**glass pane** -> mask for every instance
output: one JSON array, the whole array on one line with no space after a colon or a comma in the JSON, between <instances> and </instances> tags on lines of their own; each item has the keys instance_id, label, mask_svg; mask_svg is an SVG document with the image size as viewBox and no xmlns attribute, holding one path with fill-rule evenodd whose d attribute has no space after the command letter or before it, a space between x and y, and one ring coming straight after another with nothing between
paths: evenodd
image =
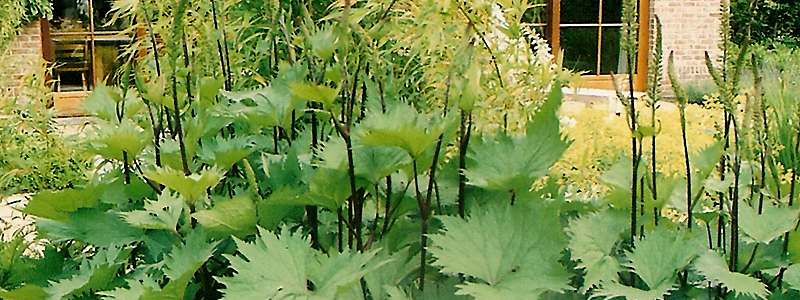
<instances>
[{"instance_id":1,"label":"glass pane","mask_svg":"<svg viewBox=\"0 0 800 300\"><path fill-rule=\"evenodd\" d=\"M599 21L599 8L600 0L561 0L561 24L571 24L584 23L597 24Z\"/></svg>"},{"instance_id":2,"label":"glass pane","mask_svg":"<svg viewBox=\"0 0 800 300\"><path fill-rule=\"evenodd\" d=\"M609 74L612 72L616 74L620 74L627 73L626 54L620 50L620 27L604 27L602 31L601 63L600 61L601 70L601 74Z\"/></svg>"},{"instance_id":3,"label":"glass pane","mask_svg":"<svg viewBox=\"0 0 800 300\"><path fill-rule=\"evenodd\" d=\"M597 75L597 63L598 59L597 55L598 27L571 27L569 28L561 28L561 47L564 52L564 66L576 71L588 71L588 75Z\"/></svg>"},{"instance_id":4,"label":"glass pane","mask_svg":"<svg viewBox=\"0 0 800 300\"><path fill-rule=\"evenodd\" d=\"M89 27L89 17L88 2L69 0L55 0L52 2L53 8L53 17L51 20L51 29L54 31L86 31Z\"/></svg>"},{"instance_id":5,"label":"glass pane","mask_svg":"<svg viewBox=\"0 0 800 300\"><path fill-rule=\"evenodd\" d=\"M130 26L127 18L122 18L113 23L108 23L111 19L111 12L113 1L109 0L91 0L95 2L93 2L94 13L95 23L95 31L114 31L123 30ZM148 4L148 9L152 9L153 5Z\"/></svg>"},{"instance_id":6,"label":"glass pane","mask_svg":"<svg viewBox=\"0 0 800 300\"><path fill-rule=\"evenodd\" d=\"M545 13L546 11L545 6L538 5L528 8L525 12L522 17L522 23L543 23L547 22Z\"/></svg>"},{"instance_id":7,"label":"glass pane","mask_svg":"<svg viewBox=\"0 0 800 300\"><path fill-rule=\"evenodd\" d=\"M622 0L603 0L603 23L621 23L622 5Z\"/></svg>"},{"instance_id":8,"label":"glass pane","mask_svg":"<svg viewBox=\"0 0 800 300\"><path fill-rule=\"evenodd\" d=\"M51 21L51 30L58 32L69 32L86 31L90 28L89 24L91 15L89 9L89 0L52 0L53 10L53 17ZM92 0L95 31L123 30L128 27L128 19L124 18L111 24L107 24L110 19L109 12L112 10L113 0Z\"/></svg>"}]
</instances>

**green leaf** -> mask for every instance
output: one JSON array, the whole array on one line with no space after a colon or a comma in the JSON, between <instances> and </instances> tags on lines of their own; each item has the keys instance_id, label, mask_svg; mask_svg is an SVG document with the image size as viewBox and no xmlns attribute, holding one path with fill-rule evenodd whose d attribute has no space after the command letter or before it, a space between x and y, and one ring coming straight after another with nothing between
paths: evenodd
<instances>
[{"instance_id":1,"label":"green leaf","mask_svg":"<svg viewBox=\"0 0 800 300\"><path fill-rule=\"evenodd\" d=\"M99 294L115 299L126 300L183 300L187 290L187 286L197 270L211 257L217 244L206 242L206 236L200 231L196 230L191 232L185 237L186 241L173 248L163 262L163 272L169 279L163 288L150 277L137 276L127 280L128 288L118 288L112 291L104 292Z\"/></svg>"},{"instance_id":2,"label":"green leaf","mask_svg":"<svg viewBox=\"0 0 800 300\"><path fill-rule=\"evenodd\" d=\"M377 269L381 264L374 261L375 252L361 253L344 252L340 253L334 251L327 255L312 249L308 240L301 237L299 233L291 233L288 228L283 228L279 236L260 229L254 243L247 243L237 239L235 241L242 256L226 255L236 273L233 277L217 277L217 280L227 286L222 291L226 299L342 299L341 296L350 289L357 286L359 281L364 275Z\"/></svg>"},{"instance_id":3,"label":"green leaf","mask_svg":"<svg viewBox=\"0 0 800 300\"><path fill-rule=\"evenodd\" d=\"M401 167L411 163L409 156L399 149L392 147L368 146L357 146L353 151L355 170L355 174L372 182L376 182L400 169Z\"/></svg>"},{"instance_id":4,"label":"green leaf","mask_svg":"<svg viewBox=\"0 0 800 300\"><path fill-rule=\"evenodd\" d=\"M467 71L465 80L464 80L462 89L458 104L460 109L470 114L475 107L475 103L483 98L484 92L480 82L482 74L481 65L477 63L473 63Z\"/></svg>"},{"instance_id":5,"label":"green leaf","mask_svg":"<svg viewBox=\"0 0 800 300\"><path fill-rule=\"evenodd\" d=\"M651 126L639 125L634 133L634 136L640 139L647 137L657 136L659 130L657 127Z\"/></svg>"},{"instance_id":6,"label":"green leaf","mask_svg":"<svg viewBox=\"0 0 800 300\"><path fill-rule=\"evenodd\" d=\"M724 141L717 141L700 150L691 154L690 162L693 171L692 178L692 197L697 198L704 190L711 191L715 188L719 188L725 184L730 185L732 176L724 183L711 176L719 161L720 156L724 154ZM669 200L672 207L684 212L686 212L686 194L685 189L676 188L671 195ZM695 207L701 201L693 201ZM685 185L685 178L682 178L683 183L680 185Z\"/></svg>"},{"instance_id":7,"label":"green leaf","mask_svg":"<svg viewBox=\"0 0 800 300\"><path fill-rule=\"evenodd\" d=\"M356 176L366 179L370 182L375 182L393 173L403 167L411 163L410 158L406 152L396 147L381 146L353 145L354 172ZM324 146L319 155L321 167L336 169L347 169L347 157L346 146L342 139L334 139L324 143Z\"/></svg>"},{"instance_id":8,"label":"green leaf","mask_svg":"<svg viewBox=\"0 0 800 300\"><path fill-rule=\"evenodd\" d=\"M729 271L728 266L725 262L724 258L714 251L708 250L699 256L693 263L694 268L714 284L721 284L735 291L738 296L744 296L762 299L766 299L769 293L765 284L761 283L758 279L750 277L744 274Z\"/></svg>"},{"instance_id":9,"label":"green leaf","mask_svg":"<svg viewBox=\"0 0 800 300\"><path fill-rule=\"evenodd\" d=\"M334 108L334 103L339 93L339 89L321 85L315 85L308 83L293 83L289 85L292 93L299 98L322 103L324 108L329 110Z\"/></svg>"},{"instance_id":10,"label":"green leaf","mask_svg":"<svg viewBox=\"0 0 800 300\"><path fill-rule=\"evenodd\" d=\"M76 240L92 244L99 247L108 247L112 245L126 244L137 241L143 237L143 232L139 229L133 227L121 219L118 214L109 212L104 212L94 209L81 209L71 214L69 222L63 222L44 219L37 219L36 224L40 234L54 242L70 240Z\"/></svg>"},{"instance_id":11,"label":"green leaf","mask_svg":"<svg viewBox=\"0 0 800 300\"><path fill-rule=\"evenodd\" d=\"M315 55L320 59L324 61L329 61L331 57L335 50L336 45L337 37L331 27L329 27L318 31L309 37L309 41L311 48L311 52Z\"/></svg>"},{"instance_id":12,"label":"green leaf","mask_svg":"<svg viewBox=\"0 0 800 300\"><path fill-rule=\"evenodd\" d=\"M107 290L123 264L130 254L130 249L123 249L116 247L112 247L107 250L100 250L89 260L84 262L81 266L77 274L69 278L53 282L45 290L48 295L48 300L58 300L67 299L85 293Z\"/></svg>"},{"instance_id":13,"label":"green leaf","mask_svg":"<svg viewBox=\"0 0 800 300\"><path fill-rule=\"evenodd\" d=\"M225 78L220 76L221 77L206 77L200 78L198 83L200 103L204 104L206 108L212 106L224 85Z\"/></svg>"},{"instance_id":14,"label":"green leaf","mask_svg":"<svg viewBox=\"0 0 800 300\"><path fill-rule=\"evenodd\" d=\"M221 131L232 123L236 118L228 116L220 116L218 110L224 110L220 107L224 104L219 104L214 107L206 110L198 109L197 115L187 120L182 124L185 131L184 140L185 150L187 157L193 157L199 150L203 150L208 143L217 142L214 138L225 140L218 136ZM180 149L176 140L168 139L162 142L162 146L168 142L174 142L176 146L173 155L178 162L180 162ZM239 146L246 148L253 146L248 145L243 141L238 141L238 138L234 138ZM222 149L213 149L213 151L220 152L228 152L227 145L223 145ZM255 138L252 135L248 136L240 136L243 138ZM174 168L181 168L179 164Z\"/></svg>"},{"instance_id":15,"label":"green leaf","mask_svg":"<svg viewBox=\"0 0 800 300\"><path fill-rule=\"evenodd\" d=\"M58 191L41 191L32 197L22 212L42 218L65 222L70 221L70 213L74 212L81 208L87 208L95 206L103 192L101 187L94 185L81 188L69 189Z\"/></svg>"},{"instance_id":16,"label":"green leaf","mask_svg":"<svg viewBox=\"0 0 800 300\"><path fill-rule=\"evenodd\" d=\"M636 242L634 251L625 255L629 262L625 265L633 270L645 283L652 290L657 290L668 287L672 288L676 283L677 273L688 265L698 254L703 245L684 233L664 225L657 227L654 231L646 233L645 239ZM666 290L661 290L666 294Z\"/></svg>"},{"instance_id":17,"label":"green leaf","mask_svg":"<svg viewBox=\"0 0 800 300\"><path fill-rule=\"evenodd\" d=\"M614 210L607 210L588 215L572 220L566 230L569 240L569 248L573 259L578 260L578 268L585 269L584 283L582 291L598 286L602 280L616 277L618 272L623 270L614 255L615 246L622 240L622 235L626 233L628 228L628 213Z\"/></svg>"},{"instance_id":18,"label":"green leaf","mask_svg":"<svg viewBox=\"0 0 800 300\"><path fill-rule=\"evenodd\" d=\"M101 119L107 121L117 120L117 103L122 101L121 91L116 88L109 87L101 83L94 87L94 89L81 104L81 110L89 114L96 116Z\"/></svg>"},{"instance_id":19,"label":"green leaf","mask_svg":"<svg viewBox=\"0 0 800 300\"><path fill-rule=\"evenodd\" d=\"M186 291L186 286L177 281L170 281L162 289L158 283L152 277L141 277L137 279L130 279L126 281L129 288L118 288L112 291L98 293L111 299L126 300L184 300L184 295Z\"/></svg>"},{"instance_id":20,"label":"green leaf","mask_svg":"<svg viewBox=\"0 0 800 300\"><path fill-rule=\"evenodd\" d=\"M146 277L138 280L132 279L127 280L128 288L120 288L110 291L100 292L99 294L104 296L108 299L127 300L182 300L182 297L178 297L178 295L165 295L157 283L152 278Z\"/></svg>"},{"instance_id":21,"label":"green leaf","mask_svg":"<svg viewBox=\"0 0 800 300\"><path fill-rule=\"evenodd\" d=\"M643 240L636 241L634 250L626 254L627 263L622 264L640 277L645 285L643 289L622 285L617 279L601 280L601 287L594 292L599 296L614 297L624 297L628 299L659 299L678 287L676 274L687 267L703 248L702 244L698 241L698 237L670 228L670 224L665 224L646 234Z\"/></svg>"},{"instance_id":22,"label":"green leaf","mask_svg":"<svg viewBox=\"0 0 800 300\"><path fill-rule=\"evenodd\" d=\"M166 76L156 77L145 83L140 78L141 72L136 73L137 88L140 92L142 98L157 105L171 107L173 103L165 96L166 86Z\"/></svg>"},{"instance_id":23,"label":"green leaf","mask_svg":"<svg viewBox=\"0 0 800 300\"><path fill-rule=\"evenodd\" d=\"M193 216L212 238L223 238L232 235L242 238L248 235L256 232L256 208L252 199L247 195L238 195L231 199L216 203L211 209L199 211L191 215Z\"/></svg>"},{"instance_id":24,"label":"green leaf","mask_svg":"<svg viewBox=\"0 0 800 300\"><path fill-rule=\"evenodd\" d=\"M276 126L287 128L292 124L292 112L301 111L305 108L306 102L301 98L292 96L290 84L304 80L306 71L299 65L294 66L282 65L278 77L274 79L269 86L250 91L236 92L230 92L222 91L222 95L234 101L235 106L234 113L241 116L253 127L269 127ZM246 103L241 100L252 100L252 103Z\"/></svg>"},{"instance_id":25,"label":"green leaf","mask_svg":"<svg viewBox=\"0 0 800 300\"><path fill-rule=\"evenodd\" d=\"M762 214L758 214L756 209L743 202L739 207L739 226L742 231L756 242L767 243L781 236L790 230L794 229L798 221L798 212L800 212L797 208L783 207L777 207L767 203L763 206Z\"/></svg>"},{"instance_id":26,"label":"green leaf","mask_svg":"<svg viewBox=\"0 0 800 300\"><path fill-rule=\"evenodd\" d=\"M289 152L284 155L263 154L261 158L262 168L266 175L267 179L264 183L266 187L274 191L276 191L286 187L294 187L302 185L302 179L304 174L295 148L290 148Z\"/></svg>"},{"instance_id":27,"label":"green leaf","mask_svg":"<svg viewBox=\"0 0 800 300\"><path fill-rule=\"evenodd\" d=\"M211 165L219 166L223 170L229 170L233 165L249 155L255 150L253 139L248 137L235 137L231 139L225 139L218 136L214 139L203 143L203 147L200 148L197 153L201 160Z\"/></svg>"},{"instance_id":28,"label":"green leaf","mask_svg":"<svg viewBox=\"0 0 800 300\"><path fill-rule=\"evenodd\" d=\"M141 128L128 118L119 123L98 127L94 133L95 137L89 138L89 150L104 157L120 161L124 160L123 152L127 153L127 159L129 160L140 154L149 143L151 139L151 133Z\"/></svg>"},{"instance_id":29,"label":"green leaf","mask_svg":"<svg viewBox=\"0 0 800 300\"><path fill-rule=\"evenodd\" d=\"M157 167L153 170L144 171L144 175L150 179L162 184L169 188L174 190L181 194L191 205L205 197L207 189L216 186L221 179L223 175L216 167L203 170L199 172L186 176L183 172L167 167L161 168Z\"/></svg>"},{"instance_id":30,"label":"green leaf","mask_svg":"<svg viewBox=\"0 0 800 300\"><path fill-rule=\"evenodd\" d=\"M570 274L558 261L567 242L560 226L558 215L556 211L540 204L536 208L522 203L515 206L499 205L491 205L476 211L466 220L456 217L443 216L439 217L445 228L444 233L429 236L433 245L428 249L437 260L432 264L442 267L442 272L450 274L462 274L479 279L459 286L458 294L470 295L478 299L531 299L546 291L560 291L568 289Z\"/></svg>"},{"instance_id":31,"label":"green leaf","mask_svg":"<svg viewBox=\"0 0 800 300\"><path fill-rule=\"evenodd\" d=\"M502 191L525 191L529 189L533 182L547 174L551 166L559 159L570 144L561 135L559 129L559 121L556 113L561 103L562 95L559 89L553 89L547 100L540 108L526 128L526 134L511 136L501 133L493 137L486 136L482 139L470 144L468 158L471 162L464 172L469 180L469 183L486 189Z\"/></svg>"},{"instance_id":32,"label":"green leaf","mask_svg":"<svg viewBox=\"0 0 800 300\"><path fill-rule=\"evenodd\" d=\"M46 299L48 295L46 291L42 288L38 286L28 284L16 289L10 291L4 290L0 290L0 298L7 300L37 300Z\"/></svg>"},{"instance_id":33,"label":"green leaf","mask_svg":"<svg viewBox=\"0 0 800 300\"><path fill-rule=\"evenodd\" d=\"M782 277L783 282L788 284L790 288L796 290L800 290L800 264L793 264L788 267L783 274L783 279Z\"/></svg>"},{"instance_id":34,"label":"green leaf","mask_svg":"<svg viewBox=\"0 0 800 300\"><path fill-rule=\"evenodd\" d=\"M184 244L174 247L170 254L164 259L164 274L172 281L178 281L185 288L194 274L212 255L216 247L217 243L207 243L205 234L198 230L193 230L186 236Z\"/></svg>"},{"instance_id":35,"label":"green leaf","mask_svg":"<svg viewBox=\"0 0 800 300\"><path fill-rule=\"evenodd\" d=\"M156 201L146 200L144 206L144 210L139 210L128 212L124 212L120 213L128 223L136 227L147 229L158 229L175 230L179 219L184 209L185 201L179 195L165 191L160 195Z\"/></svg>"},{"instance_id":36,"label":"green leaf","mask_svg":"<svg viewBox=\"0 0 800 300\"><path fill-rule=\"evenodd\" d=\"M312 202L326 207L331 209L335 209L341 206L351 194L351 190L347 182L348 174L346 170L340 169L319 168L314 170L310 181L309 192L307 196L312 198L305 201Z\"/></svg>"},{"instance_id":37,"label":"green leaf","mask_svg":"<svg viewBox=\"0 0 800 300\"><path fill-rule=\"evenodd\" d=\"M444 133L448 127L456 123L451 116L443 120L439 117L419 112L409 105L405 104L397 104L387 108L387 113L373 113L367 116L363 122L358 126L356 136L361 144L375 146L391 146L398 147L404 150L413 158L417 158L436 143L440 135Z\"/></svg>"},{"instance_id":38,"label":"green leaf","mask_svg":"<svg viewBox=\"0 0 800 300\"><path fill-rule=\"evenodd\" d=\"M617 282L610 282L608 283L604 283L602 289L596 290L593 295L593 297L603 297L614 298L621 297L622 299L626 299L649 300L664 299L664 295L675 288L672 284L665 284L665 286L660 286L649 290L645 290L623 285Z\"/></svg>"},{"instance_id":39,"label":"green leaf","mask_svg":"<svg viewBox=\"0 0 800 300\"><path fill-rule=\"evenodd\" d=\"M17 289L10 291L0 290L0 298L7 300L38 300L47 298L47 293L44 289L40 287L35 285L27 284Z\"/></svg>"},{"instance_id":40,"label":"green leaf","mask_svg":"<svg viewBox=\"0 0 800 300\"><path fill-rule=\"evenodd\" d=\"M136 115L143 108L144 104L134 88L128 89L123 96L121 88L105 86L101 81L81 104L80 107L86 113L96 116L100 119L108 122L117 123L123 119L129 119Z\"/></svg>"},{"instance_id":41,"label":"green leaf","mask_svg":"<svg viewBox=\"0 0 800 300\"><path fill-rule=\"evenodd\" d=\"M622 191L626 191L630 196L632 161L630 157L623 154L618 157L616 162L606 171L601 175L600 179L607 185L618 189ZM643 164L639 165L638 179L642 179L645 173Z\"/></svg>"},{"instance_id":42,"label":"green leaf","mask_svg":"<svg viewBox=\"0 0 800 300\"><path fill-rule=\"evenodd\" d=\"M256 207L258 219L258 225L264 228L269 228L273 229L278 227L284 219L295 217L302 217L304 213L304 206L314 203L308 200L315 200L305 197L305 188L291 188L287 187L273 192L265 199L258 202Z\"/></svg>"}]
</instances>

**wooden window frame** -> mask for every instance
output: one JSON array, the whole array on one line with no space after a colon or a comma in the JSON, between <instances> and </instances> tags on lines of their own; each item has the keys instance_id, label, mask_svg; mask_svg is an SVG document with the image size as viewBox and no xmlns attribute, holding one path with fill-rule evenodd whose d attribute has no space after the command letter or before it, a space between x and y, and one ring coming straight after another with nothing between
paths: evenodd
<instances>
[{"instance_id":1,"label":"wooden window frame","mask_svg":"<svg viewBox=\"0 0 800 300\"><path fill-rule=\"evenodd\" d=\"M646 78L648 71L648 65L649 57L648 52L650 45L650 0L639 0L639 37L637 61L637 68L634 74L634 90L639 91L644 91L646 87ZM561 37L560 33L561 27L561 0L546 0L546 16L545 34L550 42L553 52L562 51L560 41ZM613 90L614 88L610 75L583 75L584 83L579 87ZM627 86L627 79L619 81Z\"/></svg>"}]
</instances>

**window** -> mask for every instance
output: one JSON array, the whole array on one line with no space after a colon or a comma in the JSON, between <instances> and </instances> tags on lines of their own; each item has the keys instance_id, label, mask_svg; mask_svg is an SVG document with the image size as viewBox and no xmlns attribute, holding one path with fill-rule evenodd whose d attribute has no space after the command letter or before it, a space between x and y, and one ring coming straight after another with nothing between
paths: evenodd
<instances>
[{"instance_id":1,"label":"window","mask_svg":"<svg viewBox=\"0 0 800 300\"><path fill-rule=\"evenodd\" d=\"M608 89L613 89L610 74L629 74L627 59L627 54L622 51L620 46L622 22L622 0L548 0L546 17L547 23L546 35L554 50L564 52L564 66L576 71L584 72L586 83L585 87ZM649 17L640 18L640 25L638 59L634 64L634 87L638 90L644 89L647 60ZM639 0L639 16L648 16L649 6L648 0Z\"/></svg>"},{"instance_id":2,"label":"window","mask_svg":"<svg viewBox=\"0 0 800 300\"><path fill-rule=\"evenodd\" d=\"M120 30L128 27L122 20L110 24L108 14L112 7L113 0L53 0L53 18L42 29L44 58L53 63L54 91L59 92L65 92L88 91L96 81L112 79L119 64L118 56L120 48L132 42L130 37L122 35Z\"/></svg>"}]
</instances>

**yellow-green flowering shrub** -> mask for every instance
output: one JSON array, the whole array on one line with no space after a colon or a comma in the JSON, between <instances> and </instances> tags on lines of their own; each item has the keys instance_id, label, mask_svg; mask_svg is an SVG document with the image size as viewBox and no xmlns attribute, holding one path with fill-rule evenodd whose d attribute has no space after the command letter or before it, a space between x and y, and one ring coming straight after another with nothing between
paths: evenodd
<instances>
[{"instance_id":1,"label":"yellow-green flowering shrub","mask_svg":"<svg viewBox=\"0 0 800 300\"><path fill-rule=\"evenodd\" d=\"M566 102L561 109L561 119L566 135L575 141L555 167L556 174L562 174L567 181L582 186L597 185L601 174L617 161L622 154L630 156L630 132L628 128L625 110L618 101L612 100L607 102L595 102L588 105L580 102ZM660 125L657 125L657 159L658 169L665 174L681 174L684 169L683 154L678 107L671 103L659 103L657 117ZM690 105L687 108L687 130L689 151L694 151L705 147L714 141L715 125L723 117L719 108ZM642 109L638 116L639 120L650 120L650 109ZM650 138L643 143L644 156L650 156ZM638 107L646 107L642 102Z\"/></svg>"}]
</instances>

